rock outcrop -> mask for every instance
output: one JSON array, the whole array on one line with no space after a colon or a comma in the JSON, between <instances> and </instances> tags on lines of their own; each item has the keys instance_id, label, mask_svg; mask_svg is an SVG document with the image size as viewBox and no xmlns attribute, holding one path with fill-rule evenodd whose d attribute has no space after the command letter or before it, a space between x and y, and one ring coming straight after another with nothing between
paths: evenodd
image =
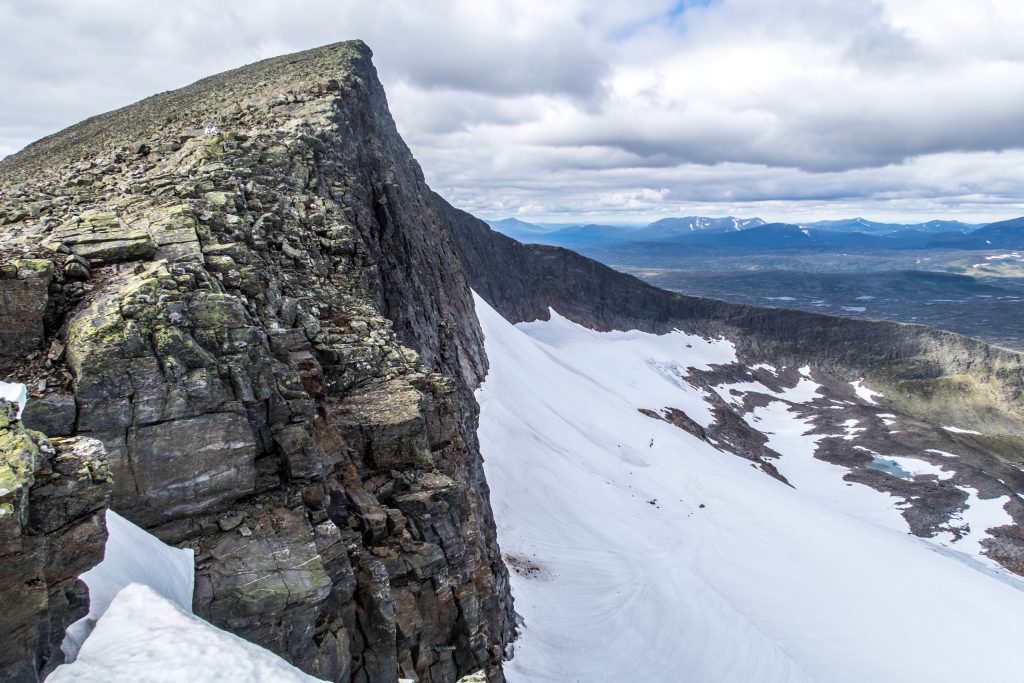
<instances>
[{"instance_id":1,"label":"rock outcrop","mask_svg":"<svg viewBox=\"0 0 1024 683\"><path fill-rule=\"evenodd\" d=\"M502 680L501 660L513 635L512 603L494 529L476 436L478 409L471 393L487 370L482 339L458 253L418 166L398 135L366 46L355 41L261 62L81 123L0 162L0 373L28 384L34 395L24 418L29 427L102 442L112 477L112 508L165 540L197 550L195 613L273 651L310 673L330 680L393 683L399 677L435 683L483 670L491 680Z\"/></svg>"},{"instance_id":2,"label":"rock outcrop","mask_svg":"<svg viewBox=\"0 0 1024 683\"><path fill-rule=\"evenodd\" d=\"M111 478L102 444L94 439L83 437L49 439L27 428L15 417L17 406L0 399L0 605L0 636L5 644L0 650L0 681L35 681L63 662L60 646L67 626L88 612L87 589L77 576L102 560L106 533L103 517L111 496Z\"/></svg>"}]
</instances>

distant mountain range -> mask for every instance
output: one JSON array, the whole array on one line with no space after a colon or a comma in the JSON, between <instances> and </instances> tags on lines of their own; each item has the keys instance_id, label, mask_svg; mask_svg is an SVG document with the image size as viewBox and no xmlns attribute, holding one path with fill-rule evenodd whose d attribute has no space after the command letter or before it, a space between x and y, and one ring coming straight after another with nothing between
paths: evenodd
<instances>
[{"instance_id":1,"label":"distant mountain range","mask_svg":"<svg viewBox=\"0 0 1024 683\"><path fill-rule=\"evenodd\" d=\"M799 224L765 222L758 218L743 219L732 217L716 218L690 216L662 219L642 227L593 224L555 228L535 225L511 218L489 223L493 228L522 242L563 246L572 248L591 247L623 248L628 251L684 249L689 252L696 250L748 253L752 252L802 250L809 251L843 251L955 249L968 250L1024 248L1024 217L985 225L938 220L915 224L878 223L859 218Z\"/></svg>"},{"instance_id":2,"label":"distant mountain range","mask_svg":"<svg viewBox=\"0 0 1024 683\"><path fill-rule=\"evenodd\" d=\"M872 234L881 234L892 233L909 230L929 233L958 232L965 233L979 228L982 224L970 224L957 221L935 220L922 223L912 224L882 223L859 218L847 219L818 221L801 226L836 232L858 232Z\"/></svg>"}]
</instances>

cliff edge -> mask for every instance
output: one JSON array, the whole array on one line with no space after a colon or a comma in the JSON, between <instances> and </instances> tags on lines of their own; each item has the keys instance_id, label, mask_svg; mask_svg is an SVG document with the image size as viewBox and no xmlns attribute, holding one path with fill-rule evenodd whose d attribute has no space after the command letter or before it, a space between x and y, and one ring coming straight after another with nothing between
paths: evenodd
<instances>
[{"instance_id":1,"label":"cliff edge","mask_svg":"<svg viewBox=\"0 0 1024 683\"><path fill-rule=\"evenodd\" d=\"M82 122L0 161L0 373L32 390L23 423L52 437L88 437L102 442L113 483L111 508L165 540L196 550L195 614L278 653L308 673L328 680L392 683L399 677L439 683L484 669L490 681L502 681L501 660L514 633L511 597L495 534L476 434L478 411L472 392L487 368L470 291L454 243L414 160L396 130L366 45L351 41L256 63ZM35 665L0 673L2 680L33 680L60 658L51 646L26 654ZM8 630L44 617L7 612L0 622ZM9 579L14 562L4 559L0 578Z\"/></svg>"}]
</instances>

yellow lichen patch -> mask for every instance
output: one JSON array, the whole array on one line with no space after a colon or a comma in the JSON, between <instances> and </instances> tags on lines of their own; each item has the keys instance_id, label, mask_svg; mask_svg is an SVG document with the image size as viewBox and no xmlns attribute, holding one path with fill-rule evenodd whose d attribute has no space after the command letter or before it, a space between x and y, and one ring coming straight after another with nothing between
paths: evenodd
<instances>
[{"instance_id":1,"label":"yellow lichen patch","mask_svg":"<svg viewBox=\"0 0 1024 683\"><path fill-rule=\"evenodd\" d=\"M13 419L14 407L9 403L0 404L0 500L4 504L10 504L24 496L27 489L33 483L33 475L39 455L39 450L37 445L20 421Z\"/></svg>"}]
</instances>

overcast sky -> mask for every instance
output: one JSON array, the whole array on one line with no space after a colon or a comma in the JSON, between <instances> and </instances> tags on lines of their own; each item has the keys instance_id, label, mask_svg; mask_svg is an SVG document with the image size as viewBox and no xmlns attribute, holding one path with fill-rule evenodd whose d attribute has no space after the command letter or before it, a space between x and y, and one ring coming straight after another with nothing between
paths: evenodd
<instances>
[{"instance_id":1,"label":"overcast sky","mask_svg":"<svg viewBox=\"0 0 1024 683\"><path fill-rule=\"evenodd\" d=\"M0 156L89 116L257 59L353 37L370 44L398 126L423 167L429 183L453 203L487 219L514 215L527 220L636 222L669 215L757 215L769 220L850 217L927 220L940 217L990 221L1024 214L1024 2L1017 0L752 0L594 2L543 0L0 0Z\"/></svg>"}]
</instances>

